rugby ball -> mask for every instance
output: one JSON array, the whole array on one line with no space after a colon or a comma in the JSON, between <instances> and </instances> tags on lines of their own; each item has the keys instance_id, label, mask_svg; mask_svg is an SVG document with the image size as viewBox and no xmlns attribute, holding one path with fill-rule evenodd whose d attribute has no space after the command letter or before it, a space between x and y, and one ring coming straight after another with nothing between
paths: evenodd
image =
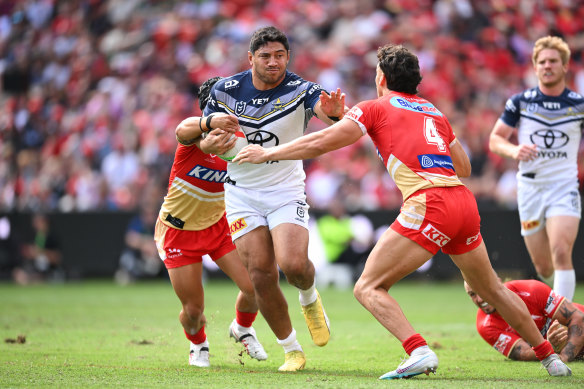
<instances>
[{"instance_id":1,"label":"rugby ball","mask_svg":"<svg viewBox=\"0 0 584 389\"><path fill-rule=\"evenodd\" d=\"M233 147L227 151L223 154L217 156L222 159L229 162L236 156L241 149L248 145L248 142L245 134L240 129L233 134L231 138L236 137L236 141Z\"/></svg>"}]
</instances>

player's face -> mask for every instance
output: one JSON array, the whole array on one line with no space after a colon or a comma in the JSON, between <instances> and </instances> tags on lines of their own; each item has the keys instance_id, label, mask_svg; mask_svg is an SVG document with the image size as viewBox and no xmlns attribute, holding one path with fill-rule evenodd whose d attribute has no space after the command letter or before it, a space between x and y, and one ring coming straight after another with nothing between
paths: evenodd
<instances>
[{"instance_id":1,"label":"player's face","mask_svg":"<svg viewBox=\"0 0 584 389\"><path fill-rule=\"evenodd\" d=\"M485 301L468 286L468 284L465 284L465 288L467 292L467 293L475 305L481 309L485 314L490 314L494 312L495 308Z\"/></svg>"},{"instance_id":2,"label":"player's face","mask_svg":"<svg viewBox=\"0 0 584 389\"><path fill-rule=\"evenodd\" d=\"M281 42L269 42L252 53L248 51L248 57L252 70L254 86L258 89L263 90L274 88L283 80L289 60L290 56L289 52Z\"/></svg>"},{"instance_id":3,"label":"player's face","mask_svg":"<svg viewBox=\"0 0 584 389\"><path fill-rule=\"evenodd\" d=\"M560 53L554 49L543 49L539 54L535 66L535 72L541 86L548 88L553 87L565 82L565 78L567 71L567 65L562 64Z\"/></svg>"}]
</instances>

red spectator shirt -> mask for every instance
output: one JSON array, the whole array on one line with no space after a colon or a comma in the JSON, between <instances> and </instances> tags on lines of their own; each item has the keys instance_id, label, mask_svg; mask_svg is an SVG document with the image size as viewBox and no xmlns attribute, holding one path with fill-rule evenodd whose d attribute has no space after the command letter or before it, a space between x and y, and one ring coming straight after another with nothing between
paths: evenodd
<instances>
[{"instance_id":1,"label":"red spectator shirt","mask_svg":"<svg viewBox=\"0 0 584 389\"><path fill-rule=\"evenodd\" d=\"M362 102L353 107L345 116L359 125L364 134L368 133L375 145L380 158L401 192L404 200L419 190L435 187L446 187L463 185L455 172L449 148L456 143L456 137L446 117L430 102L415 95L393 92L377 99Z\"/></svg>"},{"instance_id":2,"label":"red spectator shirt","mask_svg":"<svg viewBox=\"0 0 584 389\"><path fill-rule=\"evenodd\" d=\"M565 298L557 294L547 285L542 282L535 280L516 280L503 284L509 289L519 296L525 303L537 327L545 339L547 332L552 322L552 317ZM498 351L508 357L516 342L522 338L512 327L508 325L498 313L485 314L480 308L477 313L477 317L476 322L477 330L484 340L491 345Z\"/></svg>"},{"instance_id":3,"label":"red spectator shirt","mask_svg":"<svg viewBox=\"0 0 584 389\"><path fill-rule=\"evenodd\" d=\"M215 156L203 153L197 146L185 146L178 143L169 179L168 192L164 199L159 215L160 220L168 226L185 230L203 230L218 222L225 213L224 194L224 182L228 163Z\"/></svg>"}]
</instances>

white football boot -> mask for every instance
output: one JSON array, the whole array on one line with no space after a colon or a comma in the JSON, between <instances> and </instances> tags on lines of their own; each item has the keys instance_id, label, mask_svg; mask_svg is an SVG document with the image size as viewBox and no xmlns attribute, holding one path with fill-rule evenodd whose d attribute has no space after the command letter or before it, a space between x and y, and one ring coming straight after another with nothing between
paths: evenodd
<instances>
[{"instance_id":1,"label":"white football boot","mask_svg":"<svg viewBox=\"0 0 584 389\"><path fill-rule=\"evenodd\" d=\"M541 362L548 372L550 376L571 376L572 372L570 368L563 362L557 354L553 354L541 361Z\"/></svg>"},{"instance_id":2,"label":"white football boot","mask_svg":"<svg viewBox=\"0 0 584 389\"><path fill-rule=\"evenodd\" d=\"M209 347L208 340L200 344L195 344L191 342L190 347L189 361L189 365L201 367L210 367L209 354Z\"/></svg>"},{"instance_id":3,"label":"white football boot","mask_svg":"<svg viewBox=\"0 0 584 389\"><path fill-rule=\"evenodd\" d=\"M234 338L235 342L239 342L243 344L249 356L257 360L261 361L266 360L268 356L263 347L257 338L256 333L253 327L249 327L249 331L245 332L239 332L238 330L239 326L234 318L230 326L229 331L230 337Z\"/></svg>"},{"instance_id":4,"label":"white football boot","mask_svg":"<svg viewBox=\"0 0 584 389\"><path fill-rule=\"evenodd\" d=\"M387 373L379 377L379 379L386 380L402 378L410 378L423 373L429 375L430 372L435 373L438 366L438 359L435 353L427 346L422 346L414 350L409 357L400 364L396 370Z\"/></svg>"}]
</instances>

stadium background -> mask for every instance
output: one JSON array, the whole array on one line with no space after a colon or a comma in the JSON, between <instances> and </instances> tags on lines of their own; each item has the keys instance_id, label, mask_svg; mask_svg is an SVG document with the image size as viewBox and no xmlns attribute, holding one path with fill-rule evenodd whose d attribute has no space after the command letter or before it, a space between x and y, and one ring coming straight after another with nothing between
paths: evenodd
<instances>
[{"instance_id":1,"label":"stadium background","mask_svg":"<svg viewBox=\"0 0 584 389\"><path fill-rule=\"evenodd\" d=\"M247 47L251 33L260 26L273 24L287 33L292 46L291 70L329 90L339 87L347 94L347 105L375 97L373 83L376 48L388 42L403 43L419 56L424 78L419 91L447 115L472 161L472 176L464 181L477 197L483 219L483 231L496 269L521 269L523 277L532 275L530 262L520 237L515 206L515 163L488 153L488 135L509 96L535 84L530 59L532 44L537 38L550 34L564 36L572 50L568 86L584 94L584 6L581 1L555 0L432 0L420 1L393 0L297 1L293 0L251 1L58 0L1 1L0 11L0 211L8 218L13 236L26 229L30 213L49 212L53 225L63 237L65 262L73 277L108 276L115 267L128 218L142 207L158 207L166 188L175 147L174 128L184 117L200 114L195 94L201 82L214 75L226 76L248 68ZM364 213L376 227L388 223L401 203L401 196L380 163L368 137L359 143L306 163L308 199L316 216L327 214L332 203L351 214ZM581 261L584 242L578 238L574 255L578 280L584 279ZM451 277L449 261L443 260L430 275L439 278ZM314 119L307 130L312 131L325 127ZM0 240L7 240L6 229L0 228Z\"/></svg>"}]
</instances>

